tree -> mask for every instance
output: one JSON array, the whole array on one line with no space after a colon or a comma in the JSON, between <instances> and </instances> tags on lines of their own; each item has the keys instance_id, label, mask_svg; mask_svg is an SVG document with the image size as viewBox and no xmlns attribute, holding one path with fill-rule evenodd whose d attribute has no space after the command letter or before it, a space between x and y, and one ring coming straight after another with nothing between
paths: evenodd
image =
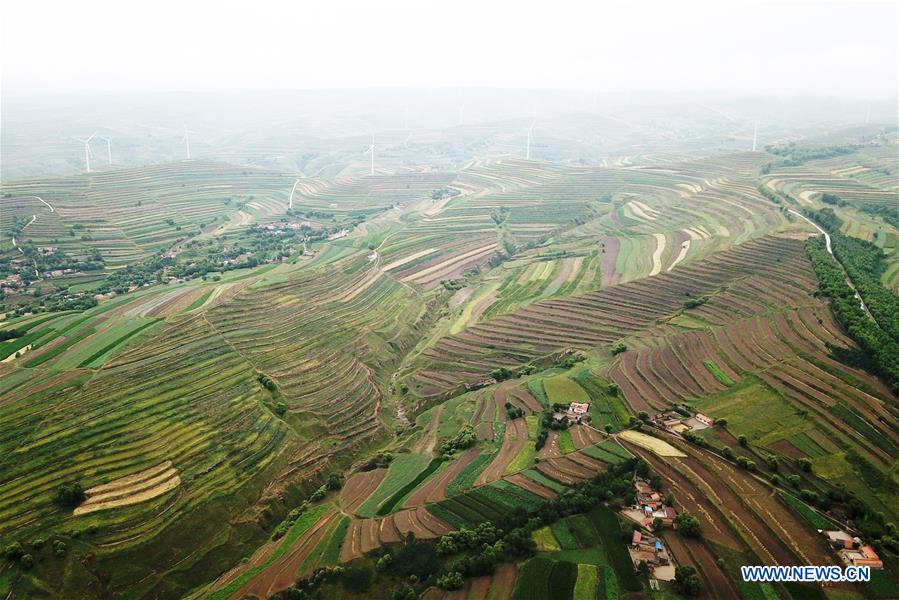
<instances>
[{"instance_id":1,"label":"tree","mask_svg":"<svg viewBox=\"0 0 899 600\"><path fill-rule=\"evenodd\" d=\"M697 538L701 536L701 526L699 520L688 512L685 511L680 513L675 517L674 522L681 534L686 537Z\"/></svg>"},{"instance_id":2,"label":"tree","mask_svg":"<svg viewBox=\"0 0 899 600\"><path fill-rule=\"evenodd\" d=\"M339 490L343 485L343 476L338 473L333 473L329 475L326 485L328 489L332 491Z\"/></svg>"},{"instance_id":3,"label":"tree","mask_svg":"<svg viewBox=\"0 0 899 600\"><path fill-rule=\"evenodd\" d=\"M613 355L616 355L627 351L627 346L624 342L618 341L620 342L616 342L610 346L610 350Z\"/></svg>"},{"instance_id":4,"label":"tree","mask_svg":"<svg viewBox=\"0 0 899 600\"><path fill-rule=\"evenodd\" d=\"M33 555L29 554L25 554L20 558L19 563L22 568L26 570L31 569L34 563Z\"/></svg>"},{"instance_id":5,"label":"tree","mask_svg":"<svg viewBox=\"0 0 899 600\"><path fill-rule=\"evenodd\" d=\"M462 574L456 570L445 574L436 580L436 585L441 588L447 590L456 590L461 588L464 582Z\"/></svg>"},{"instance_id":6,"label":"tree","mask_svg":"<svg viewBox=\"0 0 899 600\"><path fill-rule=\"evenodd\" d=\"M802 457L797 460L797 464L802 471L809 473L812 471L812 462L807 458Z\"/></svg>"},{"instance_id":7,"label":"tree","mask_svg":"<svg viewBox=\"0 0 899 600\"><path fill-rule=\"evenodd\" d=\"M737 439L739 444L744 447L748 446L748 440L746 436L747 435L740 434Z\"/></svg>"},{"instance_id":8,"label":"tree","mask_svg":"<svg viewBox=\"0 0 899 600\"><path fill-rule=\"evenodd\" d=\"M21 543L17 542L13 542L8 544L4 550L4 557L8 560L14 562L18 560L25 554L24 549Z\"/></svg>"},{"instance_id":9,"label":"tree","mask_svg":"<svg viewBox=\"0 0 899 600\"><path fill-rule=\"evenodd\" d=\"M76 481L71 483L65 483L59 486L54 493L53 499L55 503L64 508L73 508L79 505L85 500L86 496L80 483Z\"/></svg>"},{"instance_id":10,"label":"tree","mask_svg":"<svg viewBox=\"0 0 899 600\"><path fill-rule=\"evenodd\" d=\"M702 590L702 583L695 568L691 566L677 566L675 573L675 580L676 586L680 592L687 596L694 597L699 596Z\"/></svg>"}]
</instances>

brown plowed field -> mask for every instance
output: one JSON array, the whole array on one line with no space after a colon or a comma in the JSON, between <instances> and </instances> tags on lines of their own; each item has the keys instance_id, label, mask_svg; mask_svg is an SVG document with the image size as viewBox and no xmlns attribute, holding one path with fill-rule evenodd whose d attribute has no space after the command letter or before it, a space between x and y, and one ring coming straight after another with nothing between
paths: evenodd
<instances>
[{"instance_id":1,"label":"brown plowed field","mask_svg":"<svg viewBox=\"0 0 899 600\"><path fill-rule=\"evenodd\" d=\"M388 470L385 468L362 472L357 472L349 477L341 490L339 500L340 504L346 512L352 513L370 496L383 480L386 475Z\"/></svg>"},{"instance_id":2,"label":"brown plowed field","mask_svg":"<svg viewBox=\"0 0 899 600\"><path fill-rule=\"evenodd\" d=\"M450 466L443 469L428 481L422 485L411 494L403 505L404 508L423 506L427 503L439 501L445 498L446 487L462 470L478 456L479 448L471 448Z\"/></svg>"},{"instance_id":3,"label":"brown plowed field","mask_svg":"<svg viewBox=\"0 0 899 600\"><path fill-rule=\"evenodd\" d=\"M698 540L688 540L675 533L665 533L663 539L665 544L679 565L691 565L695 567L703 580L705 590L709 591L709 596L718 600L729 600L740 597L730 580L718 566L716 560L708 549Z\"/></svg>"},{"instance_id":4,"label":"brown plowed field","mask_svg":"<svg viewBox=\"0 0 899 600\"><path fill-rule=\"evenodd\" d=\"M294 584L298 569L322 539L338 513L332 510L325 515L289 549L283 555L248 582L235 593L235 597L242 598L250 597L264 599Z\"/></svg>"},{"instance_id":5,"label":"brown plowed field","mask_svg":"<svg viewBox=\"0 0 899 600\"><path fill-rule=\"evenodd\" d=\"M569 430L575 445L579 449L595 444L603 440L603 435L591 427L579 424L578 424L571 427Z\"/></svg>"},{"instance_id":6,"label":"brown plowed field","mask_svg":"<svg viewBox=\"0 0 899 600\"><path fill-rule=\"evenodd\" d=\"M539 450L537 455L540 460L562 456L561 450L559 447L559 431L551 430L548 435L544 446Z\"/></svg>"},{"instance_id":7,"label":"brown plowed field","mask_svg":"<svg viewBox=\"0 0 899 600\"><path fill-rule=\"evenodd\" d=\"M345 539L341 549L339 561L346 562L362 556L361 543L362 528L364 519L353 519L347 530Z\"/></svg>"},{"instance_id":8,"label":"brown plowed field","mask_svg":"<svg viewBox=\"0 0 899 600\"><path fill-rule=\"evenodd\" d=\"M503 478L507 481L515 485L533 493L545 499L551 499L556 497L557 493L553 490L543 486L522 474L519 473Z\"/></svg>"},{"instance_id":9,"label":"brown plowed field","mask_svg":"<svg viewBox=\"0 0 899 600\"><path fill-rule=\"evenodd\" d=\"M500 479L508 466L521 449L528 443L528 435L527 424L525 418L521 418L506 422L505 435L502 447L494 459L476 480L475 485L479 486Z\"/></svg>"},{"instance_id":10,"label":"brown plowed field","mask_svg":"<svg viewBox=\"0 0 899 600\"><path fill-rule=\"evenodd\" d=\"M528 391L522 388L518 388L511 391L511 395L517 399L528 409L534 413L538 413L542 412L543 408L539 401Z\"/></svg>"}]
</instances>

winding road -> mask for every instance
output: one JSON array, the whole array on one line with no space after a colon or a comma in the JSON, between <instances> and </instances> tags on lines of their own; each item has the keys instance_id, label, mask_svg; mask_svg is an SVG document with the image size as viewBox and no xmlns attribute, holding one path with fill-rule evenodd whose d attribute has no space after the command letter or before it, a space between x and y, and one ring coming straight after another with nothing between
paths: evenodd
<instances>
[{"instance_id":1,"label":"winding road","mask_svg":"<svg viewBox=\"0 0 899 600\"><path fill-rule=\"evenodd\" d=\"M825 242L827 251L834 259L844 272L845 280L848 286L853 290L855 298L859 301L860 307L871 320L874 320L873 315L870 313L848 274L840 261L835 257L832 249L831 236L820 226L805 216L793 209L788 209L789 212L809 223L825 236Z\"/></svg>"}]
</instances>

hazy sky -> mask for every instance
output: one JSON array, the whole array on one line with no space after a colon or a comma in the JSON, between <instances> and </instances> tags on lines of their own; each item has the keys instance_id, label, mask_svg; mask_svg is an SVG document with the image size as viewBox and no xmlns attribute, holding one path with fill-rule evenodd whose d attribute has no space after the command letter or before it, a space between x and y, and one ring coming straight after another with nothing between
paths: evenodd
<instances>
[{"instance_id":1,"label":"hazy sky","mask_svg":"<svg viewBox=\"0 0 899 600\"><path fill-rule=\"evenodd\" d=\"M57 93L107 91L197 91L346 88L377 86L431 87L470 86L614 91L671 90L896 98L897 86L897 29L899 0L872 3L803 1L791 3L757 0L574 2L567 0L544 0L539 2L479 0L409 1L382 0L244 1L153 0L144 2L87 0L11 0L2 3L2 83L4 94Z\"/></svg>"}]
</instances>

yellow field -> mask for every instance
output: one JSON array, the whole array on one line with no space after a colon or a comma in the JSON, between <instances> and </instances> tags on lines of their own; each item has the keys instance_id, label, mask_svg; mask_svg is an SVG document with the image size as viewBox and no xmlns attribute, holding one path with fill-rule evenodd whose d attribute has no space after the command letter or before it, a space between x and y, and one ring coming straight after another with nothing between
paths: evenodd
<instances>
[{"instance_id":1,"label":"yellow field","mask_svg":"<svg viewBox=\"0 0 899 600\"><path fill-rule=\"evenodd\" d=\"M647 449L660 456L665 457L684 457L687 455L670 444L662 440L643 433L631 430L626 430L617 435L623 439L634 444Z\"/></svg>"}]
</instances>

